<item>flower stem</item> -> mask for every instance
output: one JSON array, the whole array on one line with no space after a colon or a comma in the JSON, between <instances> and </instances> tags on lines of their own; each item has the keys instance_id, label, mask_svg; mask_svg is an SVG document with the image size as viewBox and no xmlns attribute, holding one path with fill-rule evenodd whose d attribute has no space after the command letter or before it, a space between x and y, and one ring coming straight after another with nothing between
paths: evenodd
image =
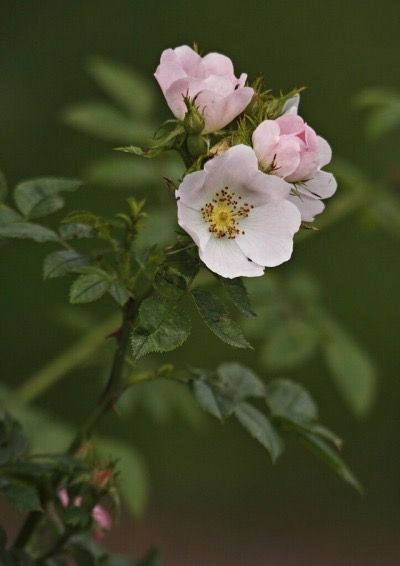
<instances>
[{"instance_id":1,"label":"flower stem","mask_svg":"<svg viewBox=\"0 0 400 566\"><path fill-rule=\"evenodd\" d=\"M139 303L131 299L124 307L123 319L121 327L116 336L118 345L114 357L109 378L96 406L83 423L77 435L71 444L67 452L72 456L91 435L95 426L101 417L112 408L123 390L121 382L122 371L125 363L125 359L128 346L131 327L133 321L137 315Z\"/></svg>"}]
</instances>

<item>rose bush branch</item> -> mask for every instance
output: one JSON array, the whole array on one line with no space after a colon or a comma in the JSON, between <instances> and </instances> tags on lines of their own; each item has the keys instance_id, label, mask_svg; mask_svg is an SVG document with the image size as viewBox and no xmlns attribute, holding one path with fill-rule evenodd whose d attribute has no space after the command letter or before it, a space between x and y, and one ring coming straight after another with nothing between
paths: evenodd
<instances>
[{"instance_id":1,"label":"rose bush branch","mask_svg":"<svg viewBox=\"0 0 400 566\"><path fill-rule=\"evenodd\" d=\"M11 553L29 552L39 561L66 554L75 558L77 552L93 552L76 541L74 535L95 535L100 525L107 531L110 524L98 510L102 500L115 496L116 462L97 460L89 443L101 418L113 409L125 390L149 380L154 386L162 377L177 381L190 390L202 408L221 422L233 418L268 451L274 463L285 449L284 435L293 435L328 464L345 481L360 491L360 484L340 456L341 440L320 422L316 404L303 386L282 378L264 382L252 370L237 363L221 364L215 369L205 368L178 369L167 363L149 370L143 358L168 352L180 347L190 336L192 315L196 312L214 335L223 342L238 349L252 348L231 310L237 310L244 318L254 319L255 313L242 278L255 278L291 259L296 235L303 228L312 228L315 217L324 211L324 201L333 196L337 187L333 174L324 170L332 158L331 146L298 115L301 88L275 97L258 79L248 86L246 73L236 77L231 60L217 52L201 57L196 50L184 46L164 51L155 75L174 117L158 129L150 147L127 146L121 150L149 159L173 150L181 156L186 167L182 178L167 178L179 228L174 240L167 245L137 245L143 223L152 221L144 212L145 201L129 198L125 210L109 219L90 210L73 211L62 219L57 229L43 225L41 219L64 208L64 194L80 188L76 180L45 178L19 183L13 192L14 206L4 202L9 190L0 176L0 237L6 239L22 238L59 246L44 259L44 276L48 279L65 276L74 277L69 294L71 304L91 303L108 295L122 311L122 322L113 335L116 345L108 378L98 400L66 450L38 463L41 473L26 466L27 449L20 450L4 463L5 481L0 488L21 502L21 475L24 468L24 489L29 491L27 517ZM100 345L103 326L78 347L78 359L71 363L77 349L72 349L19 390L20 397L29 402ZM126 85L136 84L123 70L96 64L94 74L130 116L138 110L126 94ZM321 335L339 337L337 326L326 319L318 321ZM15 442L14 425L4 421L7 443ZM219 288L205 286L198 274L213 275ZM57 531L50 545L40 536L41 528ZM335 219L349 209L349 202L335 214ZM17 473L11 463L17 461Z\"/></svg>"}]
</instances>

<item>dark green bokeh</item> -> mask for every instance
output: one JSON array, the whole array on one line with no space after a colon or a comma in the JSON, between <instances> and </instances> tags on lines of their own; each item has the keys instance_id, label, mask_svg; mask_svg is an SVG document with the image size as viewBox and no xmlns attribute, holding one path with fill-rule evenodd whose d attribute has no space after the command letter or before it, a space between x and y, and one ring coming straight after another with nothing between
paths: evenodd
<instances>
[{"instance_id":1,"label":"dark green bokeh","mask_svg":"<svg viewBox=\"0 0 400 566\"><path fill-rule=\"evenodd\" d=\"M400 9L397 1L371 1L231 2L137 1L75 0L3 1L0 28L0 163L11 181L46 174L79 176L84 166L112 148L70 130L59 121L60 110L71 102L98 97L98 92L83 70L85 57L101 54L125 63L150 76L163 48L197 41L203 51L217 50L232 56L236 69L252 76L263 72L268 86L278 90L304 85L309 87L302 100L302 115L333 144L334 152L356 162L377 180L399 166L400 133L370 146L364 138L361 114L352 108L351 97L367 86L384 86L400 89L398 66ZM263 452L233 425L222 428L210 425L205 431L193 431L180 421L162 428L139 415L136 421L107 422L103 428L133 439L148 460L153 480L153 498L158 505L191 514L196 525L196 508L207 508L209 514L221 513L221 521L231 526L231 531L265 523L265 537L272 530L284 541L284 535L298 528L312 545L312 532L329 533L330 543L350 548L343 555L344 564L375 564L367 549L384 540L394 541L399 522L398 465L399 349L399 291L398 242L380 231L369 231L353 217L299 246L288 269L306 269L320 281L328 305L375 358L380 370L379 398L372 416L358 423L347 412L327 376L323 364L316 361L293 376L307 384L319 403L323 420L346 439L346 456L366 486L366 496L361 499L295 446L274 469ZM1 248L0 347L3 381L16 386L74 337L56 320L55 311L65 305L66 282L41 282L40 259L44 253L32 244L17 243ZM73 374L64 383L41 399L39 404L71 420L80 418L95 395L99 384L89 369ZM179 359L212 366L221 359L235 359L238 354L224 347L202 329L197 327L189 344L178 354ZM123 193L95 191L73 196L71 206L84 206L94 201L100 213L121 207ZM229 564L247 564L246 559L231 557ZM352 536L362 548L352 548ZM160 108L166 107L160 94Z\"/></svg>"}]
</instances>

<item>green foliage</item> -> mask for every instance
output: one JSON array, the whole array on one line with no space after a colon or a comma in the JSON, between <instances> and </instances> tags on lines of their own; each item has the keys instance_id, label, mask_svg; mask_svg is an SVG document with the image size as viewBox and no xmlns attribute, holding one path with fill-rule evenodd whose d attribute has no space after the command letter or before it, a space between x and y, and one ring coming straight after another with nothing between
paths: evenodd
<instances>
[{"instance_id":1,"label":"green foliage","mask_svg":"<svg viewBox=\"0 0 400 566\"><path fill-rule=\"evenodd\" d=\"M191 384L192 389L201 407L207 412L221 421L233 414L247 432L262 444L270 454L272 461L276 460L284 447L278 433L265 415L246 401L250 399L265 396L265 388L263 382L249 369L237 363L227 363L219 366L215 374L202 370L193 370Z\"/></svg>"},{"instance_id":2,"label":"green foliage","mask_svg":"<svg viewBox=\"0 0 400 566\"><path fill-rule=\"evenodd\" d=\"M0 225L0 238L25 239L30 239L38 243L51 242L58 242L60 237L52 230L46 227L40 225L27 222L12 222L4 225Z\"/></svg>"},{"instance_id":3,"label":"green foliage","mask_svg":"<svg viewBox=\"0 0 400 566\"><path fill-rule=\"evenodd\" d=\"M302 439L311 452L312 452L326 463L340 478L351 486L360 493L363 493L363 488L359 481L336 451L322 438L319 435L310 433L302 433Z\"/></svg>"},{"instance_id":4,"label":"green foliage","mask_svg":"<svg viewBox=\"0 0 400 566\"><path fill-rule=\"evenodd\" d=\"M149 119L149 115L153 109L154 99L154 90L144 79L131 70L121 65L102 58L95 58L90 60L87 67L89 73L97 83L116 103L117 107L110 103L95 101L76 104L64 110L62 117L67 124L80 131L95 137L116 143L144 143L150 139L155 128Z\"/></svg>"},{"instance_id":5,"label":"green foliage","mask_svg":"<svg viewBox=\"0 0 400 566\"><path fill-rule=\"evenodd\" d=\"M6 224L19 221L23 219L22 218L20 214L16 211L10 207L0 202L0 227L5 225Z\"/></svg>"},{"instance_id":6,"label":"green foliage","mask_svg":"<svg viewBox=\"0 0 400 566\"><path fill-rule=\"evenodd\" d=\"M192 295L199 313L206 324L210 329L219 339L233 347L240 348L251 348L251 346L245 338L239 326L229 315L222 300L212 292L204 289L197 288L192 291Z\"/></svg>"},{"instance_id":7,"label":"green foliage","mask_svg":"<svg viewBox=\"0 0 400 566\"><path fill-rule=\"evenodd\" d=\"M335 322L325 317L322 323L323 334L322 343L322 350L334 381L340 393L352 411L357 415L365 415L370 410L376 394L377 377L375 368L368 355L355 341L349 333Z\"/></svg>"},{"instance_id":8,"label":"green foliage","mask_svg":"<svg viewBox=\"0 0 400 566\"><path fill-rule=\"evenodd\" d=\"M60 250L47 255L44 261L43 271L43 275L45 279L60 277L65 275L73 271L77 268L88 265L89 262L87 258L74 250Z\"/></svg>"},{"instance_id":9,"label":"green foliage","mask_svg":"<svg viewBox=\"0 0 400 566\"><path fill-rule=\"evenodd\" d=\"M133 115L144 115L152 113L155 103L155 94L151 84L140 75L122 65L103 58L96 57L90 60L87 66L89 73L104 91L108 94L120 105Z\"/></svg>"},{"instance_id":10,"label":"green foliage","mask_svg":"<svg viewBox=\"0 0 400 566\"><path fill-rule=\"evenodd\" d=\"M273 419L282 429L295 434L313 453L329 465L338 476L357 490L362 491L361 485L337 452L341 445L341 440L333 433L318 423L318 412L315 403L308 392L300 385L289 380L279 379L271 382L267 385L266 396L266 403L270 410Z\"/></svg>"},{"instance_id":11,"label":"green foliage","mask_svg":"<svg viewBox=\"0 0 400 566\"><path fill-rule=\"evenodd\" d=\"M236 362L230 362L219 365L217 369L217 374L220 387L232 398L236 400L243 400L252 397L258 397L262 398L265 394L265 385L252 370Z\"/></svg>"},{"instance_id":12,"label":"green foliage","mask_svg":"<svg viewBox=\"0 0 400 566\"><path fill-rule=\"evenodd\" d=\"M270 454L272 461L275 462L283 450L283 443L281 438L267 417L263 413L253 406L245 402L240 402L235 408L234 413L237 419L247 432L262 444Z\"/></svg>"},{"instance_id":13,"label":"green foliage","mask_svg":"<svg viewBox=\"0 0 400 566\"><path fill-rule=\"evenodd\" d=\"M170 154L153 161L151 163L146 160L131 159L126 155L121 155L117 154L91 164L85 171L84 177L90 183L97 185L103 186L108 189L114 187L132 192L135 192L143 189L148 190L149 186L160 186L160 180L163 178L176 179L182 177L183 169L181 161L174 155ZM153 195L158 198L158 192ZM172 217L172 209L170 214Z\"/></svg>"},{"instance_id":14,"label":"green foliage","mask_svg":"<svg viewBox=\"0 0 400 566\"><path fill-rule=\"evenodd\" d=\"M228 297L240 313L247 317L254 318L256 315L251 306L250 300L244 283L241 278L225 279L221 277L220 280L222 285L226 292Z\"/></svg>"},{"instance_id":15,"label":"green foliage","mask_svg":"<svg viewBox=\"0 0 400 566\"><path fill-rule=\"evenodd\" d=\"M92 238L96 236L95 230L90 226L86 224L74 223L64 223L66 224L61 224L59 229L60 237L67 241L70 240L80 239L87 238Z\"/></svg>"},{"instance_id":16,"label":"green foliage","mask_svg":"<svg viewBox=\"0 0 400 566\"><path fill-rule=\"evenodd\" d=\"M285 379L278 379L270 382L266 388L266 401L273 417L304 425L317 420L318 416L317 408L309 393L300 385L289 380Z\"/></svg>"},{"instance_id":17,"label":"green foliage","mask_svg":"<svg viewBox=\"0 0 400 566\"><path fill-rule=\"evenodd\" d=\"M14 192L14 200L19 211L28 219L34 219L46 216L59 210L64 206L65 202L60 193L65 192L72 192L78 189L82 184L80 180L49 178L38 178L22 182L17 185Z\"/></svg>"},{"instance_id":18,"label":"green foliage","mask_svg":"<svg viewBox=\"0 0 400 566\"><path fill-rule=\"evenodd\" d=\"M110 294L119 306L123 306L128 300L130 296L130 293L128 289L118 281L112 281L108 290Z\"/></svg>"},{"instance_id":19,"label":"green foliage","mask_svg":"<svg viewBox=\"0 0 400 566\"><path fill-rule=\"evenodd\" d=\"M0 491L9 501L12 504L19 510L23 512L28 512L42 509L38 492L35 487L26 483L15 479L9 480L3 477L0 480Z\"/></svg>"},{"instance_id":20,"label":"green foliage","mask_svg":"<svg viewBox=\"0 0 400 566\"><path fill-rule=\"evenodd\" d=\"M126 143L134 141L141 142L149 138L153 132L153 128L142 122L137 121L132 124L123 113L108 103L92 101L87 103L80 103L70 107L63 112L62 118L64 122L75 129L94 137L106 140L115 143Z\"/></svg>"},{"instance_id":21,"label":"green foliage","mask_svg":"<svg viewBox=\"0 0 400 566\"><path fill-rule=\"evenodd\" d=\"M258 287L257 282L253 287L256 298L259 316L254 320L247 321L246 328L254 337L265 336L260 349L260 362L270 371L285 371L291 369L308 360L320 350L323 354L329 373L347 405L356 416L366 415L371 408L376 394L376 370L368 354L360 347L354 339L327 311L322 304L318 287L311 279L304 275L296 274L285 280L270 276L269 281Z\"/></svg>"},{"instance_id":22,"label":"green foliage","mask_svg":"<svg viewBox=\"0 0 400 566\"><path fill-rule=\"evenodd\" d=\"M183 309L181 304L185 295L184 291L171 285L163 287L155 296L151 296L144 300L140 306L139 313L138 323L131 337L131 347L133 357L137 359L147 354L154 352L164 352L172 350L180 346L188 338L191 328L191 324L189 316Z\"/></svg>"},{"instance_id":23,"label":"green foliage","mask_svg":"<svg viewBox=\"0 0 400 566\"><path fill-rule=\"evenodd\" d=\"M53 473L75 476L74 470L79 470L82 463L78 460L59 455L67 447L73 436L73 429L45 412L26 407L10 392L3 388L0 391L0 406L5 405L15 415L22 424L30 445L32 453L47 454L46 458L35 460L18 459L16 467L15 455L7 463L3 461L4 466L0 465L0 475L4 477L4 471L9 471L11 477L37 488L38 483L46 482ZM98 436L94 439L94 444L100 455L106 460L118 461L116 468L119 472L119 485L122 497L126 502L129 509L136 515L141 514L146 504L148 497L148 484L147 471L141 457L133 447L118 440ZM5 429L0 421L0 453L4 454L5 448L4 438L14 438L13 442L15 446L21 446L21 442L16 440L16 433L20 434L20 428L18 424L12 424L16 432L4 434ZM25 455L25 449L17 448L18 454ZM8 450L8 454L15 453L15 449ZM12 430L9 424L7 429Z\"/></svg>"},{"instance_id":24,"label":"green foliage","mask_svg":"<svg viewBox=\"0 0 400 566\"><path fill-rule=\"evenodd\" d=\"M374 88L364 90L356 97L355 101L358 107L368 110L369 113L366 120L366 131L369 136L376 139L382 137L400 126L400 94L383 88Z\"/></svg>"},{"instance_id":25,"label":"green foliage","mask_svg":"<svg viewBox=\"0 0 400 566\"><path fill-rule=\"evenodd\" d=\"M102 270L96 268L96 271L85 273L79 276L72 285L70 291L70 301L72 304L87 303L95 301L101 298L109 289L111 284L109 275Z\"/></svg>"},{"instance_id":26,"label":"green foliage","mask_svg":"<svg viewBox=\"0 0 400 566\"><path fill-rule=\"evenodd\" d=\"M23 434L21 425L16 421L7 413L6 413L0 421L0 466L11 463L21 457L27 451L27 441L24 434Z\"/></svg>"},{"instance_id":27,"label":"green foliage","mask_svg":"<svg viewBox=\"0 0 400 566\"><path fill-rule=\"evenodd\" d=\"M208 413L219 420L224 420L233 414L248 433L258 441L269 453L274 463L285 448L281 433L288 433L301 440L303 444L331 467L339 477L360 491L361 487L358 481L337 452L341 447L341 440L331 431L319 423L317 406L309 393L299 384L287 379L272 380L265 385L250 369L235 363L221 364L215 372L198 369L192 369L189 383L194 394L201 407ZM248 401L256 398L265 400L268 415Z\"/></svg>"},{"instance_id":28,"label":"green foliage","mask_svg":"<svg viewBox=\"0 0 400 566\"><path fill-rule=\"evenodd\" d=\"M362 211L362 219L365 225L371 228L379 228L385 230L390 236L399 238L400 234L400 201L398 192L392 183L373 182L373 180L368 179L358 167L350 163L345 160L336 158L332 168L335 175L338 179L340 183L350 190L353 194L357 194L360 202L364 204Z\"/></svg>"},{"instance_id":29,"label":"green foliage","mask_svg":"<svg viewBox=\"0 0 400 566\"><path fill-rule=\"evenodd\" d=\"M281 370L294 367L302 363L313 355L316 350L318 342L318 331L313 325L306 321L296 318L292 318L277 325L270 333L269 339L263 350L261 360L268 368Z\"/></svg>"}]
</instances>

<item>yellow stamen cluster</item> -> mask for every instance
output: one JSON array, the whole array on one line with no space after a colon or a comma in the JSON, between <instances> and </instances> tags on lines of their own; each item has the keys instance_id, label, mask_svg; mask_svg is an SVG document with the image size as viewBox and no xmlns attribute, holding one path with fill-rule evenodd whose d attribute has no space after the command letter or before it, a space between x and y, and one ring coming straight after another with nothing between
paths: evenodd
<instances>
[{"instance_id":1,"label":"yellow stamen cluster","mask_svg":"<svg viewBox=\"0 0 400 566\"><path fill-rule=\"evenodd\" d=\"M208 202L200 209L204 220L209 224L209 232L213 234L217 238L227 237L227 239L235 239L238 234L245 234L245 230L240 230L239 223L241 218L247 218L251 210L255 206L240 202L243 197L237 196L235 192L230 191L227 186L219 192L216 192L215 197L212 201Z\"/></svg>"}]
</instances>

